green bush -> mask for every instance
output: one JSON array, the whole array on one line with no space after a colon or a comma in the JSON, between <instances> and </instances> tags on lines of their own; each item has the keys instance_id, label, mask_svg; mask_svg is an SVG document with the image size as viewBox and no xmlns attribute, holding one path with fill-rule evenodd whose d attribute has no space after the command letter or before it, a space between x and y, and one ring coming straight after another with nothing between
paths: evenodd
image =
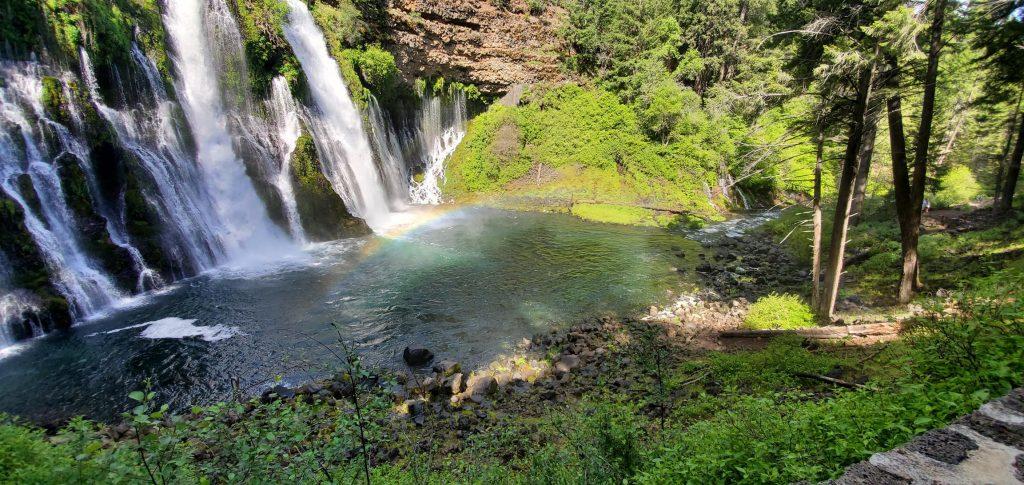
<instances>
[{"instance_id":1,"label":"green bush","mask_svg":"<svg viewBox=\"0 0 1024 485\"><path fill-rule=\"evenodd\" d=\"M980 196L983 190L968 167L964 166L955 166L939 178L939 189L935 194L935 206L940 207L953 207L965 205Z\"/></svg>"},{"instance_id":2,"label":"green bush","mask_svg":"<svg viewBox=\"0 0 1024 485\"><path fill-rule=\"evenodd\" d=\"M389 89L398 77L398 71L394 56L389 52L376 45L370 45L356 57L356 64L363 80L373 89L378 91Z\"/></svg>"},{"instance_id":3,"label":"green bush","mask_svg":"<svg viewBox=\"0 0 1024 485\"><path fill-rule=\"evenodd\" d=\"M788 294L779 294L773 293L761 298L751 305L748 313L744 319L744 327L751 329L793 329L815 326L814 316L809 307L799 296Z\"/></svg>"}]
</instances>

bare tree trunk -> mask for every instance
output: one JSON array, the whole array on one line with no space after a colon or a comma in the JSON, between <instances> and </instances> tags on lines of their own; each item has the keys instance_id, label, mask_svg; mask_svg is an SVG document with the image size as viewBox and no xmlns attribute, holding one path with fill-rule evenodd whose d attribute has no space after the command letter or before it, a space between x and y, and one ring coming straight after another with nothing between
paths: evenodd
<instances>
[{"instance_id":1,"label":"bare tree trunk","mask_svg":"<svg viewBox=\"0 0 1024 485\"><path fill-rule=\"evenodd\" d=\"M999 159L999 164L994 186L995 189L994 194L993 207L997 209L1000 207L1000 200L1002 196L1004 173L1009 162L1010 150L1013 145L1014 136L1016 129L1021 106L1022 98L1024 98L1024 86L1019 90L1016 106L1007 128L1006 139L1002 153Z\"/></svg>"},{"instance_id":2,"label":"bare tree trunk","mask_svg":"<svg viewBox=\"0 0 1024 485\"><path fill-rule=\"evenodd\" d=\"M1022 157L1024 157L1024 123L1020 123L1014 150L1009 162L1006 173L1006 178L1003 189L998 210L1004 213L1012 209L1014 195L1016 190L1017 181L1020 175Z\"/></svg>"},{"instance_id":3,"label":"bare tree trunk","mask_svg":"<svg viewBox=\"0 0 1024 485\"><path fill-rule=\"evenodd\" d=\"M920 125L915 138L915 149L912 174L908 174L905 138L904 134L899 86L900 71L895 58L889 61L893 70L891 80L894 90L887 102L892 158L894 185L898 220L900 225L902 254L903 260L898 296L899 303L909 303L915 291L921 288L918 248L922 207L926 180L928 148L931 136L934 113L938 63L942 46L942 34L947 0L938 0L932 4L933 20L929 31L930 45L925 76Z\"/></svg>"},{"instance_id":4,"label":"bare tree trunk","mask_svg":"<svg viewBox=\"0 0 1024 485\"><path fill-rule=\"evenodd\" d=\"M944 138L943 146L936 158L934 165L939 168L944 165L947 158L952 152L956 142L965 122L976 93L974 82L971 87L966 99L958 98L950 124L951 125Z\"/></svg>"},{"instance_id":5,"label":"bare tree trunk","mask_svg":"<svg viewBox=\"0 0 1024 485\"><path fill-rule=\"evenodd\" d=\"M873 65L863 70L858 81L857 97L850 123L848 136L839 186L830 244L829 257L826 269L824 293L818 309L819 316L828 320L832 319L841 279L850 211L856 178L858 171L860 146L862 142L866 121L865 117L870 99L875 69Z\"/></svg>"},{"instance_id":6,"label":"bare tree trunk","mask_svg":"<svg viewBox=\"0 0 1024 485\"><path fill-rule=\"evenodd\" d=\"M821 192L822 167L824 138L824 128L819 126L817 138L816 161L814 171L813 194L812 208L813 212L812 219L813 226L812 249L812 308L819 308L821 280L820 280L822 225Z\"/></svg>"},{"instance_id":7,"label":"bare tree trunk","mask_svg":"<svg viewBox=\"0 0 1024 485\"><path fill-rule=\"evenodd\" d=\"M853 200L851 209L850 224L855 225L859 224L862 215L868 179L869 179L871 166L877 131L878 116L873 108L871 113L868 117L864 133L864 139L861 145L859 156L860 160L854 191Z\"/></svg>"}]
</instances>

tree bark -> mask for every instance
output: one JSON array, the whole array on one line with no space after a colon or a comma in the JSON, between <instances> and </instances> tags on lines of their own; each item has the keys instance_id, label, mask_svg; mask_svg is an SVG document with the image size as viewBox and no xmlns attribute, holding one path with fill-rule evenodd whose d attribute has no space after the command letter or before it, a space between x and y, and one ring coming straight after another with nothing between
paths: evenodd
<instances>
[{"instance_id":1,"label":"tree bark","mask_svg":"<svg viewBox=\"0 0 1024 485\"><path fill-rule=\"evenodd\" d=\"M824 134L824 127L818 127L816 157L814 173L812 209L813 236L812 241L812 308L818 308L820 298L821 274L820 276L821 267L822 214L821 203L821 187Z\"/></svg>"},{"instance_id":2,"label":"tree bark","mask_svg":"<svg viewBox=\"0 0 1024 485\"><path fill-rule=\"evenodd\" d=\"M861 219L866 193L866 187L869 179L871 166L877 131L878 115L871 109L872 113L868 117L864 133L864 139L861 145L859 156L860 160L854 191L853 200L851 210L850 225L858 225Z\"/></svg>"},{"instance_id":3,"label":"tree bark","mask_svg":"<svg viewBox=\"0 0 1024 485\"><path fill-rule=\"evenodd\" d=\"M1010 150L1013 145L1014 138L1021 106L1022 98L1024 98L1024 87L1022 87L1018 94L1018 98L1015 109L1008 125L1004 147L999 159L999 164L994 185L995 189L994 194L993 207L997 209L1000 207L1000 202L1002 195L1004 175L1007 165L1009 164Z\"/></svg>"},{"instance_id":4,"label":"tree bark","mask_svg":"<svg viewBox=\"0 0 1024 485\"><path fill-rule=\"evenodd\" d=\"M846 240L855 182L858 171L860 146L862 142L866 121L865 117L871 94L875 68L873 64L861 73L857 89L857 96L850 124L842 171L838 188L838 193L830 244L829 258L826 268L824 292L818 311L821 318L832 320L842 274Z\"/></svg>"},{"instance_id":5,"label":"tree bark","mask_svg":"<svg viewBox=\"0 0 1024 485\"><path fill-rule=\"evenodd\" d=\"M913 164L913 173L908 175L907 159L899 87L900 70L895 59L890 58L889 62L892 67L891 85L894 90L887 102L892 158L894 185L898 220L900 225L902 254L903 260L898 296L899 303L909 303L915 291L921 288L919 277L920 266L918 251L922 207L926 180L928 150L931 136L934 113L938 63L942 47L942 36L947 0L938 0L932 4L933 21L929 30L930 45L925 76L920 125L915 138L915 150Z\"/></svg>"},{"instance_id":6,"label":"tree bark","mask_svg":"<svg viewBox=\"0 0 1024 485\"><path fill-rule=\"evenodd\" d=\"M1004 213L1009 212L1012 208L1014 195L1021 168L1022 157L1024 157L1024 123L1019 123L1019 126L1016 143L1006 171L1006 177L1001 197L1000 198L999 212Z\"/></svg>"}]
</instances>

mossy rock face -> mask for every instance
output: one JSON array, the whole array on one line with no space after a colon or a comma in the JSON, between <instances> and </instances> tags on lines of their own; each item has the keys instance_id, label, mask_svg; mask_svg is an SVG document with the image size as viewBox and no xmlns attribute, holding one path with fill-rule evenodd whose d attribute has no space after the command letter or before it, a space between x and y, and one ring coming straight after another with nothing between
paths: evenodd
<instances>
[{"instance_id":1,"label":"mossy rock face","mask_svg":"<svg viewBox=\"0 0 1024 485\"><path fill-rule=\"evenodd\" d=\"M370 230L363 220L352 216L321 170L319 158L312 138L304 133L298 140L290 162L290 173L294 188L297 208L302 226L311 241L324 241L370 234Z\"/></svg>"},{"instance_id":2,"label":"mossy rock face","mask_svg":"<svg viewBox=\"0 0 1024 485\"><path fill-rule=\"evenodd\" d=\"M74 215L79 232L79 238L84 250L98 262L108 274L112 276L120 288L130 291L135 289L138 274L132 263L129 252L113 242L107 228L107 220L97 212L96 208L101 201L96 200L90 192L87 177L77 158L69 154L64 154L55 161L57 166L65 199Z\"/></svg>"},{"instance_id":3,"label":"mossy rock face","mask_svg":"<svg viewBox=\"0 0 1024 485\"><path fill-rule=\"evenodd\" d=\"M71 119L68 102L64 93L63 86L60 80L51 76L45 76L41 78L42 88L41 101L48 116L52 119L64 124L69 124Z\"/></svg>"},{"instance_id":4,"label":"mossy rock face","mask_svg":"<svg viewBox=\"0 0 1024 485\"><path fill-rule=\"evenodd\" d=\"M193 268L177 268L168 260L163 243L163 233L159 218L146 199L143 191L156 191L149 186L146 174L132 154L124 150L114 142L114 136L106 126L101 124L94 127L95 137L89 138L93 141L90 156L101 198L113 207L123 208L126 230L134 246L138 249L147 265L158 272L165 280L171 280L175 272L193 274ZM131 288L135 286L134 279Z\"/></svg>"},{"instance_id":5,"label":"mossy rock face","mask_svg":"<svg viewBox=\"0 0 1024 485\"><path fill-rule=\"evenodd\" d=\"M42 302L39 313L34 316L42 327L47 330L54 328L68 328L72 321L67 301L61 296L51 282L51 275L40 252L25 225L25 215L22 207L5 193L0 190L0 249L3 253L12 275L11 284L15 287L24 289L39 297ZM21 192L24 198L38 200L30 184L27 190L22 188Z\"/></svg>"},{"instance_id":6,"label":"mossy rock face","mask_svg":"<svg viewBox=\"0 0 1024 485\"><path fill-rule=\"evenodd\" d=\"M268 216L277 226L287 233L289 229L284 203L276 186L269 181L277 175L269 173L265 165L258 162L266 155L251 142L244 140L237 147L247 175L253 186L258 196L262 201Z\"/></svg>"}]
</instances>

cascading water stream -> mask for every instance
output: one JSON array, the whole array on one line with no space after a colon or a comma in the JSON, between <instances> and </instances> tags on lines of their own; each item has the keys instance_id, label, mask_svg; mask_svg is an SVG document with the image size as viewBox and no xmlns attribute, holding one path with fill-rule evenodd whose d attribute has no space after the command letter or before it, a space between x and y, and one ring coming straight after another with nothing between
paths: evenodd
<instances>
[{"instance_id":1,"label":"cascading water stream","mask_svg":"<svg viewBox=\"0 0 1024 485\"><path fill-rule=\"evenodd\" d=\"M292 246L283 233L270 221L265 208L246 173L243 163L235 152L232 137L228 129L228 119L221 93L221 83L217 76L215 35L214 28L230 31L238 31L230 16L211 14L202 0L176 0L167 4L164 21L174 52L172 57L177 75L176 86L180 101L192 130L198 152L198 162L215 210L226 231L218 236L231 260L259 260L278 256ZM226 11L226 7L220 4L216 9ZM208 28L208 22L218 23Z\"/></svg>"},{"instance_id":2,"label":"cascading water stream","mask_svg":"<svg viewBox=\"0 0 1024 485\"><path fill-rule=\"evenodd\" d=\"M147 195L147 201L160 217L167 240L163 246L168 255L186 273L196 273L210 268L225 259L224 249L217 236L225 230L212 209L213 205L195 161L188 153L179 124L174 114L179 109L168 95L154 63L133 45L132 59L146 79L145 94L151 106L117 110L106 105L93 82L89 82L91 100L96 109L114 130L122 148L133 154L152 182L155 193ZM88 80L92 74L87 64L83 67Z\"/></svg>"},{"instance_id":3,"label":"cascading water stream","mask_svg":"<svg viewBox=\"0 0 1024 485\"><path fill-rule=\"evenodd\" d=\"M164 283L159 274L147 265L141 253L131 242L127 229L124 211L111 207L97 194L101 193L92 158L84 143L77 138L71 136L70 132L60 125L54 127L64 146L68 148L85 167L83 167L92 193L99 213L106 220L106 229L113 243L127 252L138 277L135 292L143 292L149 289L162 287ZM96 101L97 106L102 106L101 100L90 57L83 47L80 52L83 75L91 98ZM69 103L69 110L74 123L83 133L85 129L81 114L76 103Z\"/></svg>"},{"instance_id":4,"label":"cascading water stream","mask_svg":"<svg viewBox=\"0 0 1024 485\"><path fill-rule=\"evenodd\" d=\"M302 129L298 108L292 96L286 79L279 76L272 81L271 96L266 105L271 130L269 134L273 135L277 154L280 165L277 173L272 181L281 195L290 231L295 239L302 243L308 241L302 227L296 203L290 170L290 160L295 148Z\"/></svg>"},{"instance_id":5,"label":"cascading water stream","mask_svg":"<svg viewBox=\"0 0 1024 485\"><path fill-rule=\"evenodd\" d=\"M42 78L34 64L25 65L10 64L0 67L0 73L5 82L0 89L0 122L4 126L0 133L0 189L22 209L25 224L51 273L54 286L67 299L74 317L82 319L125 298L125 296L91 258L82 250L78 236L80 232L66 200L54 160L63 153L72 153L68 146L59 146L59 153L53 153L47 140L55 138L60 142L66 142L54 128L63 126L48 118L42 105ZM30 204L23 186L18 180L26 175L39 204Z\"/></svg>"},{"instance_id":6,"label":"cascading water stream","mask_svg":"<svg viewBox=\"0 0 1024 485\"><path fill-rule=\"evenodd\" d=\"M454 152L466 133L466 99L464 93L459 91L452 95L451 103L443 103L440 97L423 95L423 108L419 114L419 119L417 136L424 162L423 181L410 180L410 200L416 204L440 204L442 200L441 184L444 180L444 163Z\"/></svg>"},{"instance_id":7,"label":"cascading water stream","mask_svg":"<svg viewBox=\"0 0 1024 485\"><path fill-rule=\"evenodd\" d=\"M353 102L341 77L338 65L329 54L322 34L305 4L300 0L286 0L289 10L288 19L284 26L285 36L301 64L315 104L315 109L308 110L307 116L314 141L326 176L351 212L364 220L372 229L379 230L388 226L392 215L392 201L388 196L382 177L374 163L373 153L363 127L360 113Z\"/></svg>"}]
</instances>

